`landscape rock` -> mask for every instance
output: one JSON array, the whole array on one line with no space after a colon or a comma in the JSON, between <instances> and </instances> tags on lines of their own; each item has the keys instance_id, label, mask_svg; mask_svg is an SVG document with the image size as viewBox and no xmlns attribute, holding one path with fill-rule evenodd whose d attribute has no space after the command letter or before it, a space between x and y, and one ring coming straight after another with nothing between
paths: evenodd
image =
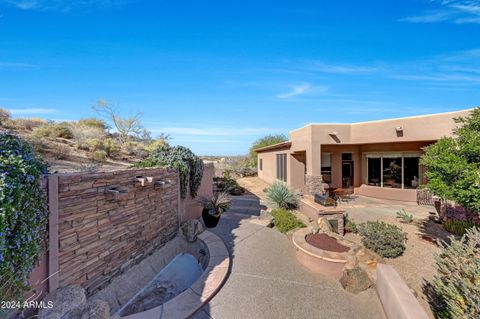
<instances>
[{"instance_id":1,"label":"landscape rock","mask_svg":"<svg viewBox=\"0 0 480 319\"><path fill-rule=\"evenodd\" d=\"M331 225L325 217L320 217L317 221L319 232L326 233L333 233L333 229Z\"/></svg>"},{"instance_id":2,"label":"landscape rock","mask_svg":"<svg viewBox=\"0 0 480 319\"><path fill-rule=\"evenodd\" d=\"M40 309L38 316L39 319L60 319L67 313L73 309L78 307L86 302L85 290L78 285L71 285L66 287L60 288L49 294L44 297L43 302L47 303L51 301L53 303L53 307L49 309L49 308Z\"/></svg>"},{"instance_id":3,"label":"landscape rock","mask_svg":"<svg viewBox=\"0 0 480 319\"><path fill-rule=\"evenodd\" d=\"M351 269L345 268L341 278L340 282L345 290L356 294L369 288L374 284L370 277L368 275L366 271L361 267L356 267Z\"/></svg>"},{"instance_id":4,"label":"landscape rock","mask_svg":"<svg viewBox=\"0 0 480 319\"><path fill-rule=\"evenodd\" d=\"M104 301L100 300L93 300L79 306L72 310L62 317L62 319L110 319L110 309L108 303Z\"/></svg>"}]
</instances>

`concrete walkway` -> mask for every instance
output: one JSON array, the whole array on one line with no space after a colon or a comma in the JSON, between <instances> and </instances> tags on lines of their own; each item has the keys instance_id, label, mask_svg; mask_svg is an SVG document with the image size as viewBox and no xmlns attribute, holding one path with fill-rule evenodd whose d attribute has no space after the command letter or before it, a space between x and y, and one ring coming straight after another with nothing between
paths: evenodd
<instances>
[{"instance_id":1,"label":"concrete walkway","mask_svg":"<svg viewBox=\"0 0 480 319\"><path fill-rule=\"evenodd\" d=\"M252 194L234 198L232 209L223 215L219 224L213 231L224 240L231 254L233 263L229 277L223 287L215 297L194 316L195 319L264 318L340 318L344 319L351 318L385 318L379 301L374 290L355 295L345 292L337 280L326 278L311 272L296 261L294 247L288 237L273 229L259 225L255 216L259 216L261 207L259 199Z\"/></svg>"}]
</instances>

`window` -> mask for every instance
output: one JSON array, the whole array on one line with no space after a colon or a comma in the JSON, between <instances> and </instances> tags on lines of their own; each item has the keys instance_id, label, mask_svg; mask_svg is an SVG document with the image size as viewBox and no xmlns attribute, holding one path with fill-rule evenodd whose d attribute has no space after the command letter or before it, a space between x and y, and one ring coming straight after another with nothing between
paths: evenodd
<instances>
[{"instance_id":1,"label":"window","mask_svg":"<svg viewBox=\"0 0 480 319\"><path fill-rule=\"evenodd\" d=\"M331 183L331 153L322 153L321 156L321 173L323 182L328 184Z\"/></svg>"},{"instance_id":2,"label":"window","mask_svg":"<svg viewBox=\"0 0 480 319\"><path fill-rule=\"evenodd\" d=\"M383 157L383 187L394 188L402 188L402 157Z\"/></svg>"},{"instance_id":3,"label":"window","mask_svg":"<svg viewBox=\"0 0 480 319\"><path fill-rule=\"evenodd\" d=\"M419 186L420 182L419 157L404 157L404 188L413 189L417 188Z\"/></svg>"},{"instance_id":4,"label":"window","mask_svg":"<svg viewBox=\"0 0 480 319\"><path fill-rule=\"evenodd\" d=\"M277 179L278 179L285 182L287 181L287 159L286 154L278 154L276 155L277 173Z\"/></svg>"},{"instance_id":5,"label":"window","mask_svg":"<svg viewBox=\"0 0 480 319\"><path fill-rule=\"evenodd\" d=\"M366 154L367 160L367 184L371 186L378 186L388 188L394 188L415 189L419 187L422 176L420 172L419 158L421 154L419 153L407 153L372 153Z\"/></svg>"},{"instance_id":6,"label":"window","mask_svg":"<svg viewBox=\"0 0 480 319\"><path fill-rule=\"evenodd\" d=\"M259 170L263 170L263 159L259 159Z\"/></svg>"}]
</instances>

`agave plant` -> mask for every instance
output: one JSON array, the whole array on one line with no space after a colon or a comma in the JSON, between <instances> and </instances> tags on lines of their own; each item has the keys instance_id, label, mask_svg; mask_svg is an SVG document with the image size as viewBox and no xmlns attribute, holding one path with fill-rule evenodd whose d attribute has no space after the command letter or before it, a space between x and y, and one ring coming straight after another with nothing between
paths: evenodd
<instances>
[{"instance_id":1,"label":"agave plant","mask_svg":"<svg viewBox=\"0 0 480 319\"><path fill-rule=\"evenodd\" d=\"M265 190L268 201L273 204L280 208L289 209L297 207L299 203L300 199L300 194L296 191L290 190L286 184L280 181L276 181Z\"/></svg>"},{"instance_id":2,"label":"agave plant","mask_svg":"<svg viewBox=\"0 0 480 319\"><path fill-rule=\"evenodd\" d=\"M224 212L230 208L231 202L230 195L226 192L217 192L211 197L201 197L199 200L200 204L202 205L204 209L208 209L210 215L217 216L217 217L224 213Z\"/></svg>"}]
</instances>

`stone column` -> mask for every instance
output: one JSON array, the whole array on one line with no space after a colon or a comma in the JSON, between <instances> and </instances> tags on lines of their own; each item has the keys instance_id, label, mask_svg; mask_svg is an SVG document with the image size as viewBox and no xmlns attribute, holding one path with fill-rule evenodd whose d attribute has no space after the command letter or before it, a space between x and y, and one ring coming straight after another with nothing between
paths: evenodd
<instances>
[{"instance_id":1,"label":"stone column","mask_svg":"<svg viewBox=\"0 0 480 319\"><path fill-rule=\"evenodd\" d=\"M313 195L316 193L324 193L323 184L323 180L321 174L321 146L314 143L312 143L309 149L306 150L306 154L307 172L305 178L305 189L308 194Z\"/></svg>"}]
</instances>

